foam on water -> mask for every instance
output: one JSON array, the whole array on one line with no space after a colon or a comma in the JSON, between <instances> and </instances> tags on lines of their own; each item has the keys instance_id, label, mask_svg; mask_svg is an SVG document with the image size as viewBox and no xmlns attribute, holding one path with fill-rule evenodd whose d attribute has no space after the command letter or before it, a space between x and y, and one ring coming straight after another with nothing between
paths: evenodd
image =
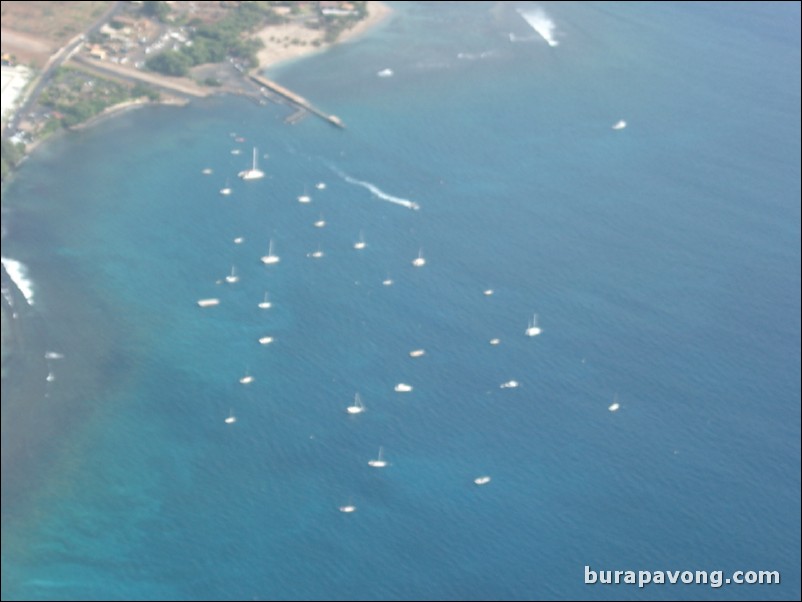
<instances>
[{"instance_id":1,"label":"foam on water","mask_svg":"<svg viewBox=\"0 0 802 602\"><path fill-rule=\"evenodd\" d=\"M32 281L28 277L28 271L26 266L20 262L3 256L1 259L3 266L11 279L23 295L29 305L33 305L34 294Z\"/></svg>"},{"instance_id":2,"label":"foam on water","mask_svg":"<svg viewBox=\"0 0 802 602\"><path fill-rule=\"evenodd\" d=\"M519 13L534 30L552 47L556 47L559 43L554 36L556 25L552 20L545 12L542 8L538 7L530 10L518 10ZM516 41L511 38L511 41Z\"/></svg>"}]
</instances>

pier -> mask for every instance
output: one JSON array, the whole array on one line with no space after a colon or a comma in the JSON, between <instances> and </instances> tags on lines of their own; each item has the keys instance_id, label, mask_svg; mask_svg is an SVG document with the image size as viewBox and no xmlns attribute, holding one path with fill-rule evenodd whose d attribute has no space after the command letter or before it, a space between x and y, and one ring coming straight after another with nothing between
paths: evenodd
<instances>
[{"instance_id":1,"label":"pier","mask_svg":"<svg viewBox=\"0 0 802 602\"><path fill-rule=\"evenodd\" d=\"M345 129L345 125L339 117L335 115L325 113L314 106L308 100L275 82L260 75L250 74L250 79L259 85L276 94L288 101L299 109L311 113L340 128Z\"/></svg>"}]
</instances>

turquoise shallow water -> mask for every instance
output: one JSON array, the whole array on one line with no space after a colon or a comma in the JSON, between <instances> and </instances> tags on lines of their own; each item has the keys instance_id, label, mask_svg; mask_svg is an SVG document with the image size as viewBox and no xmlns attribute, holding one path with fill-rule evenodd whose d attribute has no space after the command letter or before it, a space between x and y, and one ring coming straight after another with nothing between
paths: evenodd
<instances>
[{"instance_id":1,"label":"turquoise shallow water","mask_svg":"<svg viewBox=\"0 0 802 602\"><path fill-rule=\"evenodd\" d=\"M288 109L226 98L187 107L142 109L40 148L5 192L7 237L2 254L26 263L37 297L24 317L44 324L41 345L66 356L38 369L55 373L44 397L3 415L2 598L6 599L595 598L786 598L799 595L800 463L799 8L793 5L544 4L560 45L549 48L510 5L397 4L395 17L370 36L275 72L280 81L345 119L346 132L310 118L292 128L281 123ZM773 587L591 587L583 584L584 565L601 569L780 570L784 583ZM269 177L254 183L235 179L257 144ZM341 178L341 172L422 206L411 212ZM259 262L272 236L282 263L268 269ZM344 411L358 390L369 411L353 418ZM391 466L381 472L366 466L382 444ZM528 340L522 330L537 311L544 334ZM217 285L234 264L242 280L235 285ZM219 296L221 306L200 311L196 299ZM421 246L429 263L418 271L409 265ZM255 308L266 289L275 305L266 312ZM362 229L369 247L360 253L350 248ZM416 387L408 396L392 392L399 381ZM351 516L336 510L350 499L359 509ZM481 473L494 477L484 489L471 483ZM606 410L616 392L622 407L615 415ZM234 190L229 198L216 194L228 178ZM246 388L236 381L248 370L256 380ZM519 390L498 389L509 378L522 382ZM419 361L406 356L416 346L428 351ZM318 261L306 256L319 246L327 255ZM306 186L314 202L295 202ZM239 419L233 426L222 423L232 409ZM626 130L610 130L623 117Z\"/></svg>"}]
</instances>

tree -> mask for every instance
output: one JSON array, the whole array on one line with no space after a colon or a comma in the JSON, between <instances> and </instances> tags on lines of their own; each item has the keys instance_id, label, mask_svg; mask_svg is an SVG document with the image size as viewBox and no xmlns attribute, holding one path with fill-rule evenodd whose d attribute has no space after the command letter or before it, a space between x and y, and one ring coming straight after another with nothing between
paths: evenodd
<instances>
[{"instance_id":1,"label":"tree","mask_svg":"<svg viewBox=\"0 0 802 602\"><path fill-rule=\"evenodd\" d=\"M186 76L191 65L191 61L189 57L179 52L170 50L161 53L149 59L146 64L149 69L166 75L177 76Z\"/></svg>"}]
</instances>

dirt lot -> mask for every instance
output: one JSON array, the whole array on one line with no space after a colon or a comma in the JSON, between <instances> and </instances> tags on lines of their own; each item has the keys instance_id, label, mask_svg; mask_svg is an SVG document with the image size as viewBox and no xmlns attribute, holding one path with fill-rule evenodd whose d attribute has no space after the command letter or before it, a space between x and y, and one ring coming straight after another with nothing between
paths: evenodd
<instances>
[{"instance_id":1,"label":"dirt lot","mask_svg":"<svg viewBox=\"0 0 802 602\"><path fill-rule=\"evenodd\" d=\"M2 52L15 55L18 62L25 64L32 63L40 67L45 63L49 55L87 26L105 10L110 3L106 1L48 1L36 2L3 0L0 4L0 14L2 18Z\"/></svg>"}]
</instances>

